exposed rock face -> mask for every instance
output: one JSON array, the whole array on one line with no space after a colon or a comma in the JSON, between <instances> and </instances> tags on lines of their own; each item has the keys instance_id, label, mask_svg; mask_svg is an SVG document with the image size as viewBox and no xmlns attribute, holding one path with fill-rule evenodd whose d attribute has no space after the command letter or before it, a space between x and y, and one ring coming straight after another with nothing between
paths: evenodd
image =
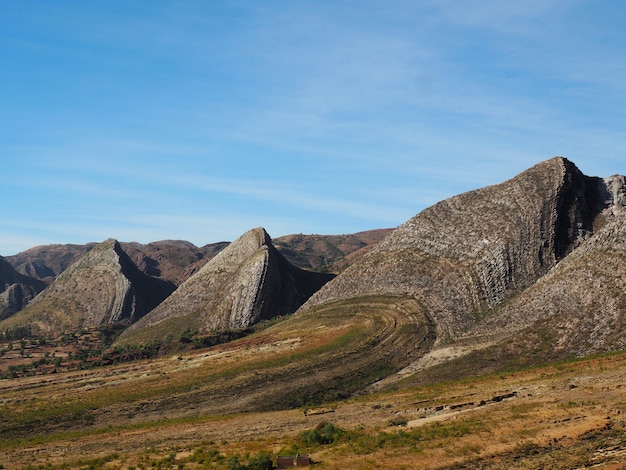
<instances>
[{"instance_id":1,"label":"exposed rock face","mask_svg":"<svg viewBox=\"0 0 626 470\"><path fill-rule=\"evenodd\" d=\"M23 309L27 304L31 300L40 292L45 288L46 284L41 281L19 273L7 262L4 258L0 257L0 320L6 318Z\"/></svg>"},{"instance_id":2,"label":"exposed rock face","mask_svg":"<svg viewBox=\"0 0 626 470\"><path fill-rule=\"evenodd\" d=\"M13 323L24 323L31 322L43 332L57 332L67 329L134 322L155 307L176 288L172 283L148 277L138 270L122 249L117 241L110 239L95 247L72 264L44 291L32 301L27 308L10 319Z\"/></svg>"},{"instance_id":3,"label":"exposed rock face","mask_svg":"<svg viewBox=\"0 0 626 470\"><path fill-rule=\"evenodd\" d=\"M505 183L470 192L445 200L425 210L392 232L360 261L325 286L303 306L302 310L331 301L376 293L410 296L417 299L425 312L436 324L439 344L454 340L507 300L531 286L602 227L623 211L625 186L623 176L604 179L585 177L571 162L563 158L555 158L539 164Z\"/></svg>"},{"instance_id":4,"label":"exposed rock face","mask_svg":"<svg viewBox=\"0 0 626 470\"><path fill-rule=\"evenodd\" d=\"M540 348L545 355L548 349L549 360L577 356L583 356L596 352L626 348L626 199L624 195L626 184L623 177L614 177L600 182L601 187L616 196L602 200L602 228L592 237L586 240L548 273L533 285L497 309L493 313L464 336L464 340L471 339L478 340L506 336L519 338L520 348L529 350Z\"/></svg>"},{"instance_id":5,"label":"exposed rock face","mask_svg":"<svg viewBox=\"0 0 626 470\"><path fill-rule=\"evenodd\" d=\"M388 233L393 229L379 229L345 235L308 235L300 234L288 235L272 240L275 246L287 260L295 266L307 270L337 273L356 262ZM170 281L178 286L202 268L206 263L227 246L229 242L217 242L198 247L188 241L180 240L163 240L144 244L133 242L119 242L122 248L141 271L150 276ZM50 283L71 264L81 256L92 249L97 243L89 243L84 245L60 244L38 246L6 258L18 272Z\"/></svg>"},{"instance_id":6,"label":"exposed rock face","mask_svg":"<svg viewBox=\"0 0 626 470\"><path fill-rule=\"evenodd\" d=\"M163 337L168 334L177 334L188 328L206 331L217 328L240 328L247 327L261 320L293 312L314 292L333 276L329 275L304 271L294 267L275 249L268 234L261 227L247 232L212 259L199 271L186 281L161 305L129 328L121 338L129 337L133 332L153 326L153 337Z\"/></svg>"}]
</instances>

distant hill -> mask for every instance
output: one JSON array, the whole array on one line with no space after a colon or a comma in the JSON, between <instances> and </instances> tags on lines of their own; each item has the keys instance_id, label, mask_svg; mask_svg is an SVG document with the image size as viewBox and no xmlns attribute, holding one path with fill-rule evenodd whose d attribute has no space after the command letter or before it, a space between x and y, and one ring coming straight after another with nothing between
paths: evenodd
<instances>
[{"instance_id":1,"label":"distant hill","mask_svg":"<svg viewBox=\"0 0 626 470\"><path fill-rule=\"evenodd\" d=\"M69 266L74 261L97 245L96 243L89 243L84 245L68 244L59 244L43 245L31 248L16 255L6 257L6 259L18 272L44 281L49 283Z\"/></svg>"},{"instance_id":2,"label":"distant hill","mask_svg":"<svg viewBox=\"0 0 626 470\"><path fill-rule=\"evenodd\" d=\"M168 280L178 285L182 284L186 279L196 272L207 262L227 246L230 242L217 242L198 247L189 242L180 240L164 240L145 244L141 244L134 242L120 244L122 248L141 271L148 275Z\"/></svg>"},{"instance_id":3,"label":"distant hill","mask_svg":"<svg viewBox=\"0 0 626 470\"><path fill-rule=\"evenodd\" d=\"M7 288L3 294L5 306L0 309L0 319L7 318L20 310L49 284L53 284L60 275L100 244L89 243L84 245L62 244L37 246L13 256L7 257L5 270L16 271L11 276L5 275ZM149 279L166 281L178 287L199 271L220 252L229 246L230 242L217 242L198 247L189 242L181 240L163 240L146 244L134 242L122 242L118 244L130 262ZM361 257L390 230L384 229L349 235L290 235L278 239L279 250L288 263L295 260L296 266L291 266L291 271L301 273L298 266L315 271L339 271ZM281 313L294 311L314 291L307 285L305 298L298 300L296 307L292 304L278 309ZM47 290L56 292L57 304L65 291L58 284ZM75 326L83 321L76 318L71 321L67 318L58 324ZM330 279L330 277L309 275L310 279ZM317 281L313 281L314 289L322 285ZM17 317L8 324L19 322ZM47 292L44 297L49 297Z\"/></svg>"},{"instance_id":4,"label":"distant hill","mask_svg":"<svg viewBox=\"0 0 626 470\"><path fill-rule=\"evenodd\" d=\"M17 272L4 257L0 257L0 320L8 317L21 310L40 292L47 286L44 282L26 275Z\"/></svg>"},{"instance_id":5,"label":"distant hill","mask_svg":"<svg viewBox=\"0 0 626 470\"><path fill-rule=\"evenodd\" d=\"M344 235L288 235L276 238L273 242L277 249L295 266L306 270L338 273L359 259L393 229L379 229ZM199 247L187 241L181 240L164 240L143 244L132 242L119 242L122 248L141 271L150 276L167 280L180 285L230 243L226 241L212 243ZM89 243L84 245L66 244L58 244L37 246L12 256L5 257L7 261L20 273L49 283L79 257L93 248L98 243Z\"/></svg>"},{"instance_id":6,"label":"distant hill","mask_svg":"<svg viewBox=\"0 0 626 470\"><path fill-rule=\"evenodd\" d=\"M187 241L177 240L165 240L144 244L133 242L120 242L122 248L141 271L150 276L168 280L178 285L226 246L229 242L220 242L206 245L200 248ZM98 243L89 243L84 245L60 244L38 246L6 258L18 272L43 280L49 283L82 255L94 248Z\"/></svg>"},{"instance_id":7,"label":"distant hill","mask_svg":"<svg viewBox=\"0 0 626 470\"><path fill-rule=\"evenodd\" d=\"M353 264L361 258L393 229L379 229L344 235L309 235L297 234L280 237L273 240L275 246L291 263L300 268L316 271L324 271L334 273L338 273Z\"/></svg>"}]
</instances>

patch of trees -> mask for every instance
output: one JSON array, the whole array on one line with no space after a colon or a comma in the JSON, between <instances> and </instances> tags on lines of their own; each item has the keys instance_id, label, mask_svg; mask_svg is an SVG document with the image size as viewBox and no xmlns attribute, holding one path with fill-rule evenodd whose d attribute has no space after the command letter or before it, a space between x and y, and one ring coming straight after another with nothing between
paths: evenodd
<instances>
[{"instance_id":1,"label":"patch of trees","mask_svg":"<svg viewBox=\"0 0 626 470\"><path fill-rule=\"evenodd\" d=\"M119 326L85 330L75 333L65 333L55 340L34 337L28 327L20 327L3 331L0 336L7 344L5 348L0 350L0 357L15 348L14 341L18 344L21 357L30 357L32 348L48 344L51 348L58 348L55 352L61 351L61 355L56 356L48 352L42 357L29 363L9 366L8 370L0 375L0 379L54 373L59 371L82 370L140 360L151 359L183 351L210 347L243 337L255 331L253 328L221 330L216 330L207 334L198 334L198 330L186 330L175 339L172 334L164 340L153 340L152 342L119 346L111 346L124 328Z\"/></svg>"},{"instance_id":2,"label":"patch of trees","mask_svg":"<svg viewBox=\"0 0 626 470\"><path fill-rule=\"evenodd\" d=\"M8 328L0 332L0 341L15 341L33 337L31 326L18 326L13 328Z\"/></svg>"}]
</instances>

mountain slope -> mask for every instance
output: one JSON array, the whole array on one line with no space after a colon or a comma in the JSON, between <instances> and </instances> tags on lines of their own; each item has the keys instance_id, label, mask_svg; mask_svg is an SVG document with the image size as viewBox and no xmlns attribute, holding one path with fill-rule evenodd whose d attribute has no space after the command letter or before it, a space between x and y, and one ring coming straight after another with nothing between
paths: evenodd
<instances>
[{"instance_id":1,"label":"mountain slope","mask_svg":"<svg viewBox=\"0 0 626 470\"><path fill-rule=\"evenodd\" d=\"M374 294L403 296L416 299L425 315L432 319L437 336L436 348L453 344L461 339L468 340L467 332L489 319L483 329L493 332L496 325L505 337L512 317L536 318L545 320L546 316L528 309L528 299L520 296L518 302L514 299L570 256L578 256L576 248L592 242L593 236L603 248L596 251L613 260L604 260L605 267L615 263L619 256L611 258L617 247L619 235L608 237L609 229L620 234L625 220L621 217L625 184L623 178L615 177L604 180L585 176L569 161L563 158L552 158L501 184L465 193L441 202L425 210L392 232L359 262L349 268L314 295L299 311L304 312L332 302ZM578 276L594 276L587 266L598 261L595 255L585 261L578 261L575 267ZM577 284L569 276L561 276L563 291L575 290ZM595 302L596 309L618 301L615 293ZM555 276L544 279L547 285L554 286ZM623 280L623 270L615 268L614 273ZM596 350L609 346L599 340ZM593 306L587 302L583 315ZM619 292L619 282L614 291Z\"/></svg>"},{"instance_id":2,"label":"mountain slope","mask_svg":"<svg viewBox=\"0 0 626 470\"><path fill-rule=\"evenodd\" d=\"M275 247L293 264L302 269L337 273L356 262L361 258L393 229L379 229L344 235L310 235L296 234L279 237L273 240Z\"/></svg>"},{"instance_id":3,"label":"mountain slope","mask_svg":"<svg viewBox=\"0 0 626 470\"><path fill-rule=\"evenodd\" d=\"M589 443L595 436L581 433L625 424L619 417L622 355L591 362L581 373L580 363L557 364L542 371L524 370L514 388L507 380L513 367L624 347L626 335L626 178L617 176L604 179L586 177L571 162L559 157L542 163L504 183L463 194L430 207L387 236L376 248L321 289L294 314L254 334L213 348L137 363L53 378L58 381L75 380L71 397L57 392L50 401L24 401L19 389L25 382L16 382L8 402L10 423L0 431L11 439L75 429L78 421L96 442L105 426L115 426L115 443L127 424L146 426L145 449L158 441L169 454L176 443L155 435L152 426L160 421L164 426L185 426L173 439L179 439L183 432L196 436L200 421L181 418L201 417L213 440L216 423L259 410L291 409L290 422L297 416L307 428L332 416L334 405L344 406L348 397L393 385L398 388L495 371L508 373L487 377L491 392L477 392L474 380L455 384L453 394L449 382L432 387L401 391L396 396L378 394L353 400L352 430L361 426L363 416L387 413L365 437L381 454L381 465L388 465L392 442L407 435L394 428L382 448L371 439L389 422L418 421L425 431L410 442L410 459L436 436L457 443L470 432L476 434L456 449L461 457L483 458L502 451L500 436L491 432L489 423L496 422L501 430L519 424L509 441L520 446L506 463L515 464L518 455L534 455L536 448L527 446L529 435L540 441L546 454L575 438ZM123 340L148 340L194 328L230 327L229 321L267 318L276 311L266 306L289 304L291 296L309 275L289 266L275 251L263 228L244 234L179 287L173 295L129 329ZM252 419L260 433L267 433L270 425L262 418L249 416L248 424L241 424L221 442L244 436ZM613 396L608 407L594 402L605 391ZM301 410L324 402L329 404L304 417ZM436 446L433 466L439 468L442 447ZM499 413L510 399L511 415ZM475 445L488 441L496 444L488 450ZM48 421L42 423L34 411L44 411ZM350 445L343 440L337 450L344 454ZM518 420L531 417L532 430ZM358 444L355 460L364 457ZM552 407L553 414L547 416L544 406ZM416 467L414 459L401 465ZM285 436L284 426L273 430ZM622 431L614 436L624 442Z\"/></svg>"},{"instance_id":4,"label":"mountain slope","mask_svg":"<svg viewBox=\"0 0 626 470\"><path fill-rule=\"evenodd\" d=\"M41 333L56 334L81 328L133 322L155 307L174 290L175 286L171 283L157 279L151 278L140 272L115 240L109 239L95 247L69 266L51 285L31 302L27 308L0 323L0 329L9 326L31 324Z\"/></svg>"},{"instance_id":5,"label":"mountain slope","mask_svg":"<svg viewBox=\"0 0 626 470\"><path fill-rule=\"evenodd\" d=\"M547 274L530 287L496 310L480 324L465 335L463 339L484 340L504 335L517 341L509 343L510 354L527 356L532 353L541 355L541 360L585 356L596 352L626 348L626 208L626 198L622 198L610 207L609 221L597 234L587 240Z\"/></svg>"},{"instance_id":6,"label":"mountain slope","mask_svg":"<svg viewBox=\"0 0 626 470\"><path fill-rule=\"evenodd\" d=\"M146 244L141 244L134 242L120 244L123 249L142 272L153 277L165 279L179 285L200 269L201 267L229 244L228 242L221 242L209 244L202 247L197 247L190 242L179 240L163 240Z\"/></svg>"},{"instance_id":7,"label":"mountain slope","mask_svg":"<svg viewBox=\"0 0 626 470\"><path fill-rule=\"evenodd\" d=\"M0 257L0 320L9 317L26 306L29 301L45 288L46 284L41 281L19 273L4 258Z\"/></svg>"},{"instance_id":8,"label":"mountain slope","mask_svg":"<svg viewBox=\"0 0 626 470\"><path fill-rule=\"evenodd\" d=\"M275 246L293 265L302 269L316 271L339 272L358 260L392 229L379 229L345 235L288 235L272 240ZM133 242L119 242L122 248L141 271L150 276L167 280L179 285L200 269L219 252L228 246L229 242L212 243L199 247L187 241L179 240L162 240L144 244ZM6 258L18 272L50 283L73 262L94 247L97 243L89 243L84 245L60 244L38 246Z\"/></svg>"},{"instance_id":9,"label":"mountain slope","mask_svg":"<svg viewBox=\"0 0 626 470\"><path fill-rule=\"evenodd\" d=\"M314 292L333 276L304 271L294 267L275 249L268 234L261 227L247 232L212 259L199 271L187 280L162 304L124 332L120 340L128 342L133 338L163 338L169 334L179 334L186 330L207 331L218 328L245 328L259 321L294 312Z\"/></svg>"},{"instance_id":10,"label":"mountain slope","mask_svg":"<svg viewBox=\"0 0 626 470\"><path fill-rule=\"evenodd\" d=\"M5 257L18 272L45 281L49 283L72 263L81 256L92 249L97 243L89 243L84 245L66 244L56 244L37 246L12 256Z\"/></svg>"},{"instance_id":11,"label":"mountain slope","mask_svg":"<svg viewBox=\"0 0 626 470\"><path fill-rule=\"evenodd\" d=\"M164 240L145 244L133 242L120 242L122 248L140 270L149 276L164 279L179 285L225 247L229 242L220 242L206 245L200 248L187 241L175 240ZM84 245L63 244L47 245L38 246L6 258L18 272L39 279L50 282L81 256L92 249L97 243L89 243Z\"/></svg>"}]
</instances>

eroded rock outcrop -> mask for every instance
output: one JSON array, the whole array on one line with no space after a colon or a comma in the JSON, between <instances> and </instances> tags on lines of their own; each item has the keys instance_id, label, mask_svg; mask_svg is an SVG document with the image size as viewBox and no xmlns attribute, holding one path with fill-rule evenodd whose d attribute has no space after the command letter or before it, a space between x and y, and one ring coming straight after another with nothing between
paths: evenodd
<instances>
[{"instance_id":1,"label":"eroded rock outcrop","mask_svg":"<svg viewBox=\"0 0 626 470\"><path fill-rule=\"evenodd\" d=\"M541 163L504 183L465 193L443 201L423 211L390 234L360 261L325 286L303 306L302 311L331 301L376 293L409 296L417 299L427 315L433 318L437 331L439 344L453 340L475 325L506 300L528 288L589 239L621 211L624 204L624 177L602 179L584 176L569 160L558 157Z\"/></svg>"},{"instance_id":2,"label":"eroded rock outcrop","mask_svg":"<svg viewBox=\"0 0 626 470\"><path fill-rule=\"evenodd\" d=\"M622 349L626 347L626 201L623 196L604 206L602 227L594 236L587 239L548 273L531 286L501 306L465 335L464 340L484 341L496 337L516 338L516 349L523 352L532 351L542 356L542 360L552 360L589 355L596 352ZM609 185L615 188L613 179Z\"/></svg>"},{"instance_id":3,"label":"eroded rock outcrop","mask_svg":"<svg viewBox=\"0 0 626 470\"><path fill-rule=\"evenodd\" d=\"M268 234L261 227L247 232L214 257L199 271L182 284L171 296L156 309L126 330L120 339L127 342L131 337L138 338L144 334L151 338L162 338L169 334L178 334L187 329L206 331L218 328L245 328L262 320L294 312L299 307L318 289L333 276L329 275L304 271L291 265L274 247Z\"/></svg>"},{"instance_id":4,"label":"eroded rock outcrop","mask_svg":"<svg viewBox=\"0 0 626 470\"><path fill-rule=\"evenodd\" d=\"M56 278L54 282L31 302L28 307L10 319L11 324L30 324L43 333L51 333L83 327L93 327L105 325L132 323L154 308L176 288L172 283L149 277L139 271L121 248L117 240L109 239L95 247L72 264Z\"/></svg>"},{"instance_id":5,"label":"eroded rock outcrop","mask_svg":"<svg viewBox=\"0 0 626 470\"><path fill-rule=\"evenodd\" d=\"M40 292L45 288L46 284L41 281L19 273L7 262L4 258L0 257L0 320L7 318L21 310Z\"/></svg>"}]
</instances>

